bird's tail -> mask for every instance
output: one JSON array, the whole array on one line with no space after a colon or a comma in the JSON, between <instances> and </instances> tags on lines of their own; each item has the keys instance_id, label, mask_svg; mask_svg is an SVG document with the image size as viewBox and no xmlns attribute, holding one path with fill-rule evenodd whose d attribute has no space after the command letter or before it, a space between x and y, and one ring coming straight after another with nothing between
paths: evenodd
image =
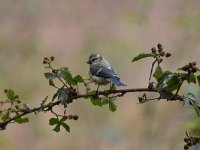
<instances>
[{"instance_id":1,"label":"bird's tail","mask_svg":"<svg viewBox=\"0 0 200 150\"><path fill-rule=\"evenodd\" d=\"M116 86L126 86L126 84L125 84L121 82L120 82L119 78L109 78L109 80L113 82Z\"/></svg>"}]
</instances>

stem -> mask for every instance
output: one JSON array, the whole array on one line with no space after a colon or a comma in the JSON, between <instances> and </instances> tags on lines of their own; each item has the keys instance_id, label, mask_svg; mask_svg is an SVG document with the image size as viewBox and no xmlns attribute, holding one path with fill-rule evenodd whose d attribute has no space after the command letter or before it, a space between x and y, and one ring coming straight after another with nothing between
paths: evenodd
<instances>
[{"instance_id":1,"label":"stem","mask_svg":"<svg viewBox=\"0 0 200 150\"><path fill-rule=\"evenodd\" d=\"M150 73L149 80L150 83L151 79L153 71L154 66L157 61L157 58L152 64Z\"/></svg>"}]
</instances>

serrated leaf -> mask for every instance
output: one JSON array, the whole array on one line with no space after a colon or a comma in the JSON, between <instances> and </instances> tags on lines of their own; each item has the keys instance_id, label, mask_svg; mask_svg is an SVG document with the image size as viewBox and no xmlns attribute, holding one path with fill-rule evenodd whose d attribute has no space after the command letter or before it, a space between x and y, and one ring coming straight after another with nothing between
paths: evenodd
<instances>
[{"instance_id":1,"label":"serrated leaf","mask_svg":"<svg viewBox=\"0 0 200 150\"><path fill-rule=\"evenodd\" d=\"M53 73L49 72L45 73L44 74L45 78L49 80L52 80L58 77Z\"/></svg>"},{"instance_id":2,"label":"serrated leaf","mask_svg":"<svg viewBox=\"0 0 200 150\"><path fill-rule=\"evenodd\" d=\"M50 118L49 121L49 125L54 125L59 123L59 120L56 118Z\"/></svg>"},{"instance_id":3,"label":"serrated leaf","mask_svg":"<svg viewBox=\"0 0 200 150\"><path fill-rule=\"evenodd\" d=\"M188 83L192 83L196 84L196 78L194 74L192 73L190 74L189 75L187 79L187 80Z\"/></svg>"},{"instance_id":4,"label":"serrated leaf","mask_svg":"<svg viewBox=\"0 0 200 150\"><path fill-rule=\"evenodd\" d=\"M6 93L8 99L9 99L12 103L15 98L15 94L13 90L12 89L8 89Z\"/></svg>"},{"instance_id":5,"label":"serrated leaf","mask_svg":"<svg viewBox=\"0 0 200 150\"><path fill-rule=\"evenodd\" d=\"M65 129L67 132L70 132L70 128L69 125L65 124L67 123L62 122L61 124Z\"/></svg>"},{"instance_id":6,"label":"serrated leaf","mask_svg":"<svg viewBox=\"0 0 200 150\"><path fill-rule=\"evenodd\" d=\"M82 76L78 75L74 77L74 79L76 82L77 83L83 83L84 82L84 78L83 80Z\"/></svg>"},{"instance_id":7,"label":"serrated leaf","mask_svg":"<svg viewBox=\"0 0 200 150\"><path fill-rule=\"evenodd\" d=\"M53 130L56 132L59 132L60 130L60 128L61 124L57 124Z\"/></svg>"},{"instance_id":8,"label":"serrated leaf","mask_svg":"<svg viewBox=\"0 0 200 150\"><path fill-rule=\"evenodd\" d=\"M158 65L153 75L157 81L163 76L163 72L162 68Z\"/></svg>"},{"instance_id":9,"label":"serrated leaf","mask_svg":"<svg viewBox=\"0 0 200 150\"><path fill-rule=\"evenodd\" d=\"M200 85L200 75L196 76L198 83L199 87Z\"/></svg>"},{"instance_id":10,"label":"serrated leaf","mask_svg":"<svg viewBox=\"0 0 200 150\"><path fill-rule=\"evenodd\" d=\"M137 60L143 59L149 57L154 57L154 55L149 53L142 53L137 56L133 58L132 62L139 61Z\"/></svg>"},{"instance_id":11,"label":"serrated leaf","mask_svg":"<svg viewBox=\"0 0 200 150\"><path fill-rule=\"evenodd\" d=\"M9 111L7 111L2 115L1 119L4 121L8 119L10 114Z\"/></svg>"},{"instance_id":12,"label":"serrated leaf","mask_svg":"<svg viewBox=\"0 0 200 150\"><path fill-rule=\"evenodd\" d=\"M115 112L117 108L117 106L113 103L115 102L109 101L109 107L110 111Z\"/></svg>"},{"instance_id":13,"label":"serrated leaf","mask_svg":"<svg viewBox=\"0 0 200 150\"><path fill-rule=\"evenodd\" d=\"M27 118L23 118L21 117L16 119L15 118L15 122L19 123L20 124L26 123L29 122L29 118L25 117Z\"/></svg>"}]
</instances>

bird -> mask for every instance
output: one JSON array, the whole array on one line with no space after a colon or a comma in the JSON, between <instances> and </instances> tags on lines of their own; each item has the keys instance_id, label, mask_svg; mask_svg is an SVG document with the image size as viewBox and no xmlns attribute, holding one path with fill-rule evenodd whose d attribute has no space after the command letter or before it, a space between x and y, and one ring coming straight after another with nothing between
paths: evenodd
<instances>
[{"instance_id":1,"label":"bird","mask_svg":"<svg viewBox=\"0 0 200 150\"><path fill-rule=\"evenodd\" d=\"M112 83L117 86L126 86L126 84L122 83L115 70L105 58L98 54L91 53L88 60L86 63L90 65L89 74L90 78L98 85L97 92L98 90L100 85L105 85L109 83Z\"/></svg>"}]
</instances>

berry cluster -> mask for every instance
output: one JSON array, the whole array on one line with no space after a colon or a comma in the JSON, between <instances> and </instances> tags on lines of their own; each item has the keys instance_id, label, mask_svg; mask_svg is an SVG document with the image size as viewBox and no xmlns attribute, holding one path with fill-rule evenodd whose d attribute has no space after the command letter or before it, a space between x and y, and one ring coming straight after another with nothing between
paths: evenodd
<instances>
[{"instance_id":1,"label":"berry cluster","mask_svg":"<svg viewBox=\"0 0 200 150\"><path fill-rule=\"evenodd\" d=\"M152 54L155 54L157 56L162 57L166 56L164 57L170 57L171 55L171 53L165 52L163 47L162 44L158 43L157 46L158 49L157 50L154 46L151 50Z\"/></svg>"},{"instance_id":2,"label":"berry cluster","mask_svg":"<svg viewBox=\"0 0 200 150\"><path fill-rule=\"evenodd\" d=\"M193 136L189 136L185 138L184 137L184 141L186 144L184 146L184 150L187 150L191 147L197 144L199 144L200 140L200 138L198 137Z\"/></svg>"},{"instance_id":3,"label":"berry cluster","mask_svg":"<svg viewBox=\"0 0 200 150\"><path fill-rule=\"evenodd\" d=\"M44 57L43 62L43 64L48 64L52 62L53 60L54 62L55 57L51 56L50 58Z\"/></svg>"},{"instance_id":4,"label":"berry cluster","mask_svg":"<svg viewBox=\"0 0 200 150\"><path fill-rule=\"evenodd\" d=\"M186 65L181 68L182 70L187 72L190 73L196 73L198 70L197 66L196 68L197 62L190 62L190 63Z\"/></svg>"}]
</instances>

